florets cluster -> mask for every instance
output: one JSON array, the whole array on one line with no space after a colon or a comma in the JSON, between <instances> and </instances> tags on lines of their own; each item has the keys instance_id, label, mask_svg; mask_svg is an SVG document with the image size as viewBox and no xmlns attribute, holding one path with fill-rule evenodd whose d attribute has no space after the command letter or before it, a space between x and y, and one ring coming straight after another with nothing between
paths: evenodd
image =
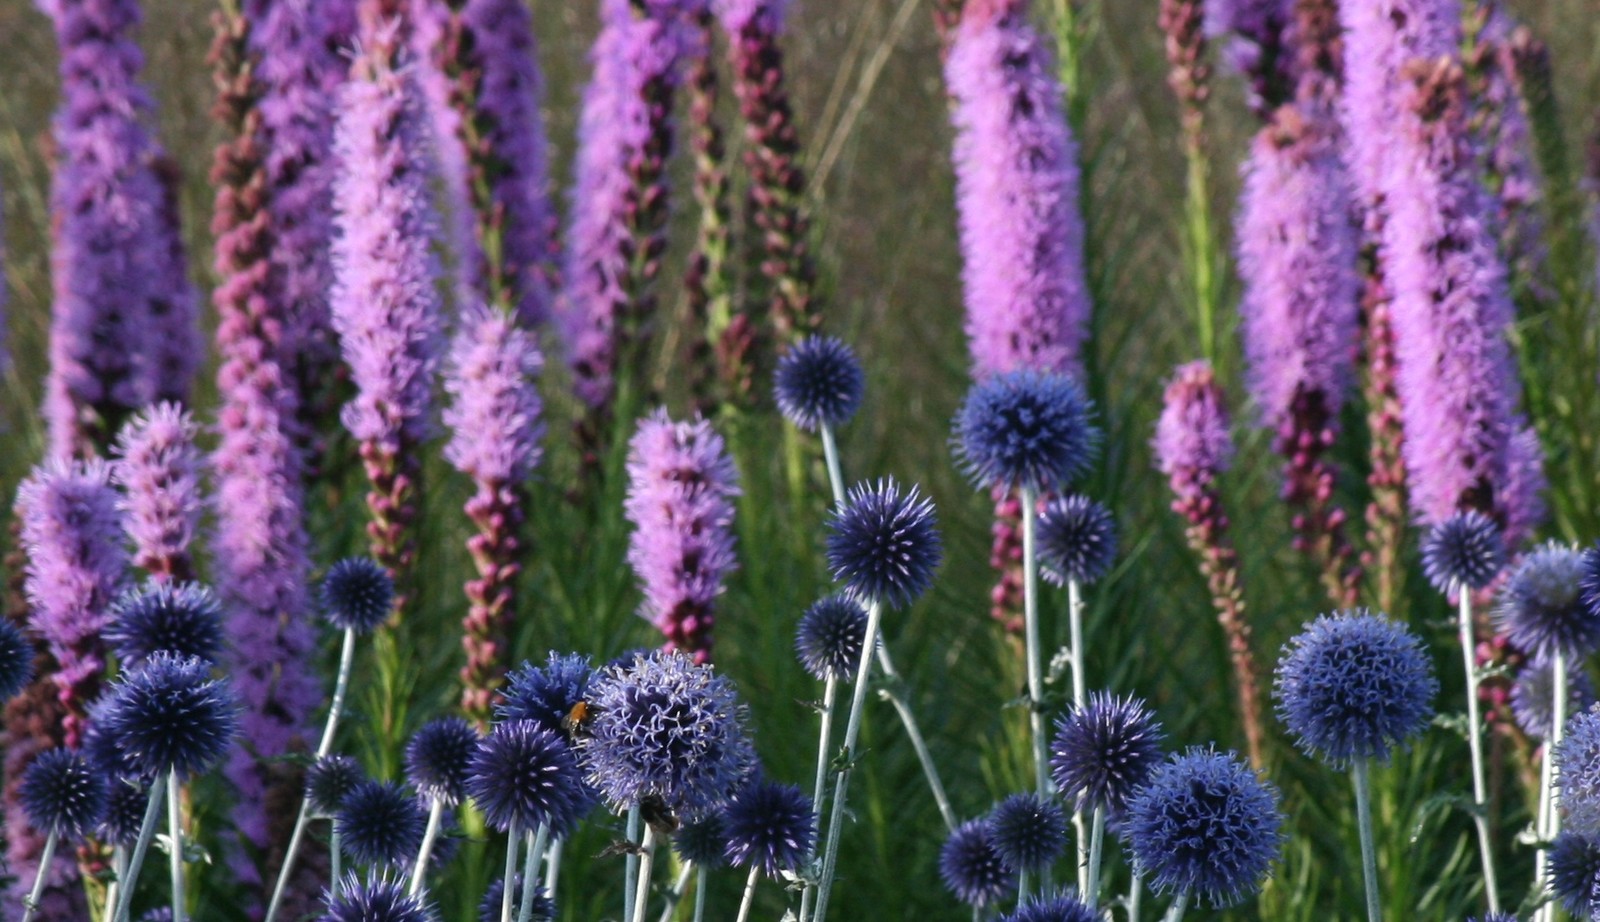
<instances>
[{"instance_id":1,"label":"florets cluster","mask_svg":"<svg viewBox=\"0 0 1600 922\"><path fill-rule=\"evenodd\" d=\"M1113 815L1120 815L1137 789L1145 783L1162 760L1165 733L1143 702L1134 698L1119 698L1107 692L1091 692L1083 708L1073 708L1057 722L1050 753L1051 775L1064 798L1079 798L1086 809L1105 809Z\"/></svg>"},{"instance_id":2,"label":"florets cluster","mask_svg":"<svg viewBox=\"0 0 1600 922\"><path fill-rule=\"evenodd\" d=\"M982 487L1049 489L1060 487L1083 473L1093 461L1100 437L1091 420L1091 405L1076 381L1065 374L1020 370L986 377L971 389L954 422L958 454L970 477Z\"/></svg>"},{"instance_id":3,"label":"florets cluster","mask_svg":"<svg viewBox=\"0 0 1600 922\"><path fill-rule=\"evenodd\" d=\"M942 547L932 504L914 488L903 494L892 477L874 484L858 484L831 516L827 541L827 555L832 575L860 599L898 608L907 606L927 589L942 558Z\"/></svg>"}]
</instances>

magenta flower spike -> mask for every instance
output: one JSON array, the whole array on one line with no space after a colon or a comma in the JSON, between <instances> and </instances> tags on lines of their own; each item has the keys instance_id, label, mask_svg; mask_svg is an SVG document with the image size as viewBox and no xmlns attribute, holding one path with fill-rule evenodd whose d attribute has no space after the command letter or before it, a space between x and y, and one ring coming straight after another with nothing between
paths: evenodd
<instances>
[{"instance_id":1,"label":"magenta flower spike","mask_svg":"<svg viewBox=\"0 0 1600 922\"><path fill-rule=\"evenodd\" d=\"M200 455L194 441L199 427L177 403L160 403L140 413L121 431L115 449L116 460L111 476L122 491L123 526L134 545L134 563L159 581L187 580L194 575L188 548L198 530L202 504L199 489Z\"/></svg>"},{"instance_id":2,"label":"magenta flower spike","mask_svg":"<svg viewBox=\"0 0 1600 922\"><path fill-rule=\"evenodd\" d=\"M723 578L737 565L732 528L735 512L732 499L740 494L736 470L721 436L703 419L685 423L672 421L662 409L643 420L631 442L627 465L630 482L624 508L634 527L628 558L646 595L640 612L666 635L664 649L681 651L706 664L712 655L715 598L723 591Z\"/></svg>"}]
</instances>

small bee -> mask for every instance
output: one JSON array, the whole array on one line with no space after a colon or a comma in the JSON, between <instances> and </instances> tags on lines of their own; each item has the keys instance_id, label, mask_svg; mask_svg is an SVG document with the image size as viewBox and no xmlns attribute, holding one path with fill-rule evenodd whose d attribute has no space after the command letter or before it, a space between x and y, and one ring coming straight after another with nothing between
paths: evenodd
<instances>
[{"instance_id":1,"label":"small bee","mask_svg":"<svg viewBox=\"0 0 1600 922\"><path fill-rule=\"evenodd\" d=\"M578 739L589 735L589 728L598 712L596 707L587 701L581 699L575 702L567 714L561 720L562 729L569 739L574 741Z\"/></svg>"},{"instance_id":2,"label":"small bee","mask_svg":"<svg viewBox=\"0 0 1600 922\"><path fill-rule=\"evenodd\" d=\"M653 795L646 795L640 802L641 815L658 836L669 836L676 832L681 824L678 817L660 797Z\"/></svg>"}]
</instances>

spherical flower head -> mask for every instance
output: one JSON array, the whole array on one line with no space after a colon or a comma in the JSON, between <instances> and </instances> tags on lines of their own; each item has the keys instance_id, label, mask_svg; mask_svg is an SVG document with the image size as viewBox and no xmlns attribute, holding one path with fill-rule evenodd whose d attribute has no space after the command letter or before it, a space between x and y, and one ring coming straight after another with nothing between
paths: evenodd
<instances>
[{"instance_id":1,"label":"spherical flower head","mask_svg":"<svg viewBox=\"0 0 1600 922\"><path fill-rule=\"evenodd\" d=\"M1559 833L1550 847L1547 872L1549 887L1556 900L1577 919L1592 919L1600 914L1600 842L1591 834L1584 834L1567 828Z\"/></svg>"},{"instance_id":2,"label":"spherical flower head","mask_svg":"<svg viewBox=\"0 0 1600 922\"><path fill-rule=\"evenodd\" d=\"M1516 567L1502 589L1496 613L1497 626L1517 648L1533 655L1549 655L1559 651L1570 659L1586 656L1600 645L1600 612L1591 611L1581 600L1581 582L1584 572L1584 554L1555 542L1549 542L1528 553Z\"/></svg>"},{"instance_id":3,"label":"spherical flower head","mask_svg":"<svg viewBox=\"0 0 1600 922\"><path fill-rule=\"evenodd\" d=\"M1114 562L1117 549L1116 532L1111 512L1102 504L1081 494L1050 499L1038 517L1037 550L1045 578L1059 586L1069 580L1082 584L1092 583L1105 574Z\"/></svg>"},{"instance_id":4,"label":"spherical flower head","mask_svg":"<svg viewBox=\"0 0 1600 922\"><path fill-rule=\"evenodd\" d=\"M173 770L181 779L204 773L226 754L238 730L238 702L229 682L211 678L210 665L197 657L182 657L158 650L139 668L125 674L113 688L101 723L104 731L140 775L154 777Z\"/></svg>"},{"instance_id":5,"label":"spherical flower head","mask_svg":"<svg viewBox=\"0 0 1600 922\"><path fill-rule=\"evenodd\" d=\"M742 787L723 806L722 813L727 841L726 854L729 861L739 867L756 866L768 877L776 877L780 871L797 869L809 859L814 842L811 798L797 787L763 780L756 780Z\"/></svg>"},{"instance_id":6,"label":"spherical flower head","mask_svg":"<svg viewBox=\"0 0 1600 922\"><path fill-rule=\"evenodd\" d=\"M964 468L980 487L1047 489L1060 487L1088 470L1099 444L1099 432L1091 421L1091 404L1076 380L1062 373L1019 370L988 377L973 386L954 421L957 450Z\"/></svg>"},{"instance_id":7,"label":"spherical flower head","mask_svg":"<svg viewBox=\"0 0 1600 922\"><path fill-rule=\"evenodd\" d=\"M1038 897L1021 906L1013 913L1002 916L1000 922L1097 922L1099 915L1078 898L1075 892L1068 890L1056 894Z\"/></svg>"},{"instance_id":8,"label":"spherical flower head","mask_svg":"<svg viewBox=\"0 0 1600 922\"><path fill-rule=\"evenodd\" d=\"M882 603L891 608L904 608L929 587L943 554L932 503L921 495L915 485L905 494L891 477L874 485L858 484L831 516L826 547L831 574L860 599Z\"/></svg>"},{"instance_id":9,"label":"spherical flower head","mask_svg":"<svg viewBox=\"0 0 1600 922\"><path fill-rule=\"evenodd\" d=\"M408 745L406 752L406 766L408 777L415 789L426 799L450 807L460 804L465 797L471 762L478 748L479 734L465 719L458 717L443 717L431 721L418 730Z\"/></svg>"},{"instance_id":10,"label":"spherical flower head","mask_svg":"<svg viewBox=\"0 0 1600 922\"><path fill-rule=\"evenodd\" d=\"M578 703L586 700L594 670L588 657L578 654L561 655L551 650L545 666L537 667L526 661L518 668L509 673L502 689L503 701L495 706L495 718L500 721L532 720L544 729L564 733L564 723Z\"/></svg>"},{"instance_id":11,"label":"spherical flower head","mask_svg":"<svg viewBox=\"0 0 1600 922\"><path fill-rule=\"evenodd\" d=\"M785 417L802 430L813 433L823 427L836 428L853 418L861 402L865 380L861 365L851 349L841 340L824 336L812 336L797 343L779 359L775 376L775 394L777 405Z\"/></svg>"},{"instance_id":12,"label":"spherical flower head","mask_svg":"<svg viewBox=\"0 0 1600 922\"><path fill-rule=\"evenodd\" d=\"M394 595L393 580L385 569L371 558L357 557L339 561L329 568L321 587L321 601L325 617L337 628L366 633L383 624L392 610Z\"/></svg>"},{"instance_id":13,"label":"spherical flower head","mask_svg":"<svg viewBox=\"0 0 1600 922\"><path fill-rule=\"evenodd\" d=\"M1274 689L1278 713L1302 750L1342 769L1355 760L1373 759L1385 762L1394 748L1424 730L1434 713L1432 701L1439 688L1429 657L1421 641L1403 625L1359 610L1318 617L1286 646L1276 669Z\"/></svg>"},{"instance_id":14,"label":"spherical flower head","mask_svg":"<svg viewBox=\"0 0 1600 922\"><path fill-rule=\"evenodd\" d=\"M1117 697L1106 691L1091 692L1082 708L1075 707L1057 721L1050 753L1051 775L1063 798L1079 798L1084 809L1103 809L1113 816L1121 815L1134 793L1145 784L1162 761L1165 736L1163 729L1141 699Z\"/></svg>"},{"instance_id":15,"label":"spherical flower head","mask_svg":"<svg viewBox=\"0 0 1600 922\"><path fill-rule=\"evenodd\" d=\"M1278 794L1235 755L1193 747L1183 754L1174 756L1156 770L1150 781L1130 800L1123 830L1134 866L1156 893L1181 892L1219 909L1235 905L1258 891L1284 840Z\"/></svg>"},{"instance_id":16,"label":"spherical flower head","mask_svg":"<svg viewBox=\"0 0 1600 922\"><path fill-rule=\"evenodd\" d=\"M144 783L154 779L155 775L145 773L125 752L120 741L108 729L108 720L114 706L115 693L113 688L89 706L89 724L80 742L80 749L88 760L106 777L120 777L135 778Z\"/></svg>"},{"instance_id":17,"label":"spherical flower head","mask_svg":"<svg viewBox=\"0 0 1600 922\"><path fill-rule=\"evenodd\" d=\"M352 871L341 881L337 896L329 895L326 911L318 918L318 922L438 922L434 908L420 897L410 895L404 881L381 876L364 881Z\"/></svg>"},{"instance_id":18,"label":"spherical flower head","mask_svg":"<svg viewBox=\"0 0 1600 922\"><path fill-rule=\"evenodd\" d=\"M502 916L505 880L502 876L492 881L479 903L478 912L479 922L500 922ZM555 918L556 906L543 886L536 886L530 910L533 922L549 922ZM514 899L520 902L523 880L521 874L517 874L513 879Z\"/></svg>"},{"instance_id":19,"label":"spherical flower head","mask_svg":"<svg viewBox=\"0 0 1600 922\"><path fill-rule=\"evenodd\" d=\"M481 739L471 760L466 792L483 812L490 827L506 832L514 825L525 832L547 822L554 837L565 837L593 804L576 757L564 737L528 719L498 723L487 738Z\"/></svg>"},{"instance_id":20,"label":"spherical flower head","mask_svg":"<svg viewBox=\"0 0 1600 922\"><path fill-rule=\"evenodd\" d=\"M1008 796L996 806L987 819L993 844L1006 866L1020 872L1036 872L1048 867L1062 852L1067 844L1066 815L1060 806L1033 793L1020 793Z\"/></svg>"},{"instance_id":21,"label":"spherical flower head","mask_svg":"<svg viewBox=\"0 0 1600 922\"><path fill-rule=\"evenodd\" d=\"M150 789L148 784L136 779L118 778L108 782L106 808L95 834L103 841L113 846L131 847L136 844L149 799Z\"/></svg>"},{"instance_id":22,"label":"spherical flower head","mask_svg":"<svg viewBox=\"0 0 1600 922\"><path fill-rule=\"evenodd\" d=\"M755 764L755 755L744 726L747 712L730 680L680 654L657 652L635 658L630 666L609 670L594 680L592 701L597 712L590 723L590 735L580 740L582 762L589 780L618 811L650 797L658 798L683 818L693 819L716 807L748 776Z\"/></svg>"},{"instance_id":23,"label":"spherical flower head","mask_svg":"<svg viewBox=\"0 0 1600 922\"><path fill-rule=\"evenodd\" d=\"M313 815L328 817L336 815L347 796L360 784L367 779L364 771L356 759L347 755L331 754L316 759L307 770L304 781L305 795L309 807Z\"/></svg>"},{"instance_id":24,"label":"spherical flower head","mask_svg":"<svg viewBox=\"0 0 1600 922\"><path fill-rule=\"evenodd\" d=\"M1430 583L1441 592L1452 595L1463 585L1474 590L1483 588L1496 576L1504 565L1506 553L1501 529L1491 518L1475 510L1468 510L1454 515L1429 530L1422 543L1423 569Z\"/></svg>"},{"instance_id":25,"label":"spherical flower head","mask_svg":"<svg viewBox=\"0 0 1600 922\"><path fill-rule=\"evenodd\" d=\"M1600 837L1600 706L1575 715L1566 724L1561 741L1554 749L1555 786L1560 793L1559 803L1566 815L1565 827L1579 832Z\"/></svg>"},{"instance_id":26,"label":"spherical flower head","mask_svg":"<svg viewBox=\"0 0 1600 922\"><path fill-rule=\"evenodd\" d=\"M683 862L692 862L698 867L712 870L726 865L729 841L721 811L712 811L697 819L682 823L672 839L673 850Z\"/></svg>"},{"instance_id":27,"label":"spherical flower head","mask_svg":"<svg viewBox=\"0 0 1600 922\"><path fill-rule=\"evenodd\" d=\"M34 648L20 628L8 620L0 619L0 704L16 695L33 679Z\"/></svg>"},{"instance_id":28,"label":"spherical flower head","mask_svg":"<svg viewBox=\"0 0 1600 922\"><path fill-rule=\"evenodd\" d=\"M854 676L859 664L867 625L867 614L858 602L845 595L836 595L814 603L803 615L796 630L796 649L799 660L808 673L818 680Z\"/></svg>"},{"instance_id":29,"label":"spherical flower head","mask_svg":"<svg viewBox=\"0 0 1600 922\"><path fill-rule=\"evenodd\" d=\"M77 839L89 832L101 821L107 804L108 791L105 777L77 752L62 747L40 753L24 770L18 796L29 823L42 832L55 832L67 839Z\"/></svg>"},{"instance_id":30,"label":"spherical flower head","mask_svg":"<svg viewBox=\"0 0 1600 922\"><path fill-rule=\"evenodd\" d=\"M139 666L159 650L180 656L197 657L209 663L216 663L223 646L221 605L213 592L197 583L174 584L152 582L141 588L125 592L112 607L112 623L103 635L126 668Z\"/></svg>"},{"instance_id":31,"label":"spherical flower head","mask_svg":"<svg viewBox=\"0 0 1600 922\"><path fill-rule=\"evenodd\" d=\"M1549 737L1553 722L1554 676L1553 661L1548 658L1536 657L1523 665L1512 684L1509 699L1512 715L1518 727L1527 735L1539 741ZM1596 703L1595 690L1586 672L1579 669L1569 669L1567 675L1568 702L1565 713L1570 717L1583 711Z\"/></svg>"},{"instance_id":32,"label":"spherical flower head","mask_svg":"<svg viewBox=\"0 0 1600 922\"><path fill-rule=\"evenodd\" d=\"M1007 867L995 845L987 820L969 820L959 825L942 846L939 861L940 876L949 890L963 902L976 908L1000 902L1016 889L1018 874Z\"/></svg>"},{"instance_id":33,"label":"spherical flower head","mask_svg":"<svg viewBox=\"0 0 1600 922\"><path fill-rule=\"evenodd\" d=\"M414 857L420 848L426 824L426 816L417 798L409 794L397 783L369 779L357 783L343 799L335 815L343 853L354 861L382 865L400 865Z\"/></svg>"},{"instance_id":34,"label":"spherical flower head","mask_svg":"<svg viewBox=\"0 0 1600 922\"><path fill-rule=\"evenodd\" d=\"M1580 580L1580 601L1593 618L1600 618L1600 540L1595 545L1585 550L1582 559L1582 574Z\"/></svg>"}]
</instances>

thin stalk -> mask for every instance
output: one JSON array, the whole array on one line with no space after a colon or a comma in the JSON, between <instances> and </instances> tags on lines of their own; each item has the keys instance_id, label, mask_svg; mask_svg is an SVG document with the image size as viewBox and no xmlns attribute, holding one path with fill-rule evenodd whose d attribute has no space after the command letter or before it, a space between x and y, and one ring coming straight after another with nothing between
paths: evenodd
<instances>
[{"instance_id":1,"label":"thin stalk","mask_svg":"<svg viewBox=\"0 0 1600 922\"><path fill-rule=\"evenodd\" d=\"M564 839L557 838L550 847L545 872L544 888L547 898L553 901L556 899L556 889L564 843Z\"/></svg>"},{"instance_id":2,"label":"thin stalk","mask_svg":"<svg viewBox=\"0 0 1600 922\"><path fill-rule=\"evenodd\" d=\"M1552 724L1543 749L1540 778L1540 806L1535 828L1537 836L1541 844L1536 853L1534 885L1541 893L1545 892L1546 871L1548 859L1548 849L1542 844L1553 840L1559 829L1558 797L1554 785L1554 752L1563 737L1568 691L1567 665L1564 653L1557 649L1552 661ZM1546 903L1535 914L1536 921L1553 919L1553 904Z\"/></svg>"},{"instance_id":3,"label":"thin stalk","mask_svg":"<svg viewBox=\"0 0 1600 922\"><path fill-rule=\"evenodd\" d=\"M1083 602L1080 582L1070 578L1067 582L1069 601L1069 651L1074 707L1080 711L1085 708L1087 698L1085 656L1082 622ZM1089 892L1090 881L1091 847L1086 821L1081 805L1075 803L1072 818L1078 855L1078 886L1080 894ZM1023 511L1031 525L1033 514L1031 508Z\"/></svg>"},{"instance_id":4,"label":"thin stalk","mask_svg":"<svg viewBox=\"0 0 1600 922\"><path fill-rule=\"evenodd\" d=\"M820 430L821 440L823 445L825 461L831 489L836 503L842 504L845 499L845 490L843 482L839 454L832 427L828 425L821 425Z\"/></svg>"},{"instance_id":5,"label":"thin stalk","mask_svg":"<svg viewBox=\"0 0 1600 922\"><path fill-rule=\"evenodd\" d=\"M431 804L426 829L413 870L409 888L410 895L415 896L421 892L429 857L440 828L444 805L442 800L434 799Z\"/></svg>"},{"instance_id":6,"label":"thin stalk","mask_svg":"<svg viewBox=\"0 0 1600 922\"><path fill-rule=\"evenodd\" d=\"M656 841L654 827L648 824L644 828L634 906L630 918L642 922L646 917L645 913L650 887L650 880Z\"/></svg>"},{"instance_id":7,"label":"thin stalk","mask_svg":"<svg viewBox=\"0 0 1600 922\"><path fill-rule=\"evenodd\" d=\"M108 886L103 918L105 922L113 922L115 909L119 899L119 888L126 873L127 853L125 846L118 845L113 848L112 862L113 878Z\"/></svg>"},{"instance_id":8,"label":"thin stalk","mask_svg":"<svg viewBox=\"0 0 1600 922\"><path fill-rule=\"evenodd\" d=\"M140 834L130 858L125 884L120 894L113 922L126 922L130 911L133 893L150 841L153 837L165 793L164 785L156 783L151 785L148 805L141 824Z\"/></svg>"},{"instance_id":9,"label":"thin stalk","mask_svg":"<svg viewBox=\"0 0 1600 922\"><path fill-rule=\"evenodd\" d=\"M1355 792L1358 827L1360 839L1367 914L1368 922L1381 922L1381 912L1377 876L1377 868L1371 809L1371 801L1369 777L1369 760L1362 759L1355 762L1352 769Z\"/></svg>"},{"instance_id":10,"label":"thin stalk","mask_svg":"<svg viewBox=\"0 0 1600 922\"><path fill-rule=\"evenodd\" d=\"M706 883L707 871L703 866L697 871L695 887L696 891L695 908L693 922L703 922L704 911L706 898Z\"/></svg>"},{"instance_id":11,"label":"thin stalk","mask_svg":"<svg viewBox=\"0 0 1600 922\"><path fill-rule=\"evenodd\" d=\"M837 677L830 673L825 683L824 695L820 715L819 744L815 775L813 801L813 818L814 838L821 835L822 813L828 765L828 753L830 748L832 723L837 693Z\"/></svg>"},{"instance_id":12,"label":"thin stalk","mask_svg":"<svg viewBox=\"0 0 1600 922\"><path fill-rule=\"evenodd\" d=\"M1103 852L1105 827L1105 809L1097 806L1093 812L1088 864L1088 887L1080 891L1088 907L1092 910L1097 908L1101 881L1101 868Z\"/></svg>"},{"instance_id":13,"label":"thin stalk","mask_svg":"<svg viewBox=\"0 0 1600 922\"><path fill-rule=\"evenodd\" d=\"M1187 908L1189 896L1186 892L1180 892L1176 897L1173 903L1164 917L1164 922L1180 922Z\"/></svg>"},{"instance_id":14,"label":"thin stalk","mask_svg":"<svg viewBox=\"0 0 1600 922\"><path fill-rule=\"evenodd\" d=\"M696 866L693 861L685 861L671 891L667 894L665 907L658 922L670 922L673 915L688 885L689 879Z\"/></svg>"},{"instance_id":15,"label":"thin stalk","mask_svg":"<svg viewBox=\"0 0 1600 922\"><path fill-rule=\"evenodd\" d=\"M519 922L532 922L532 909L538 886L536 882L538 867L547 843L550 829L547 821L539 825L536 832L528 831L528 851L524 863L521 902L517 917ZM508 879L507 890L512 886Z\"/></svg>"},{"instance_id":16,"label":"thin stalk","mask_svg":"<svg viewBox=\"0 0 1600 922\"><path fill-rule=\"evenodd\" d=\"M1489 912L1494 915L1500 912L1500 907L1488 818L1488 804L1477 690L1478 686L1472 619L1471 594L1469 587L1462 586L1458 589L1459 601L1459 629L1467 680L1466 684L1468 723L1468 736L1472 766L1475 814L1474 820L1478 836L1480 853Z\"/></svg>"},{"instance_id":17,"label":"thin stalk","mask_svg":"<svg viewBox=\"0 0 1600 922\"><path fill-rule=\"evenodd\" d=\"M750 909L752 905L759 871L759 864L753 864L747 876L740 907L737 917L736 922L747 922Z\"/></svg>"},{"instance_id":18,"label":"thin stalk","mask_svg":"<svg viewBox=\"0 0 1600 922\"><path fill-rule=\"evenodd\" d=\"M1017 907L1019 912L1027 901L1027 897L1032 883L1029 872L1025 871L1019 871L1017 898Z\"/></svg>"},{"instance_id":19,"label":"thin stalk","mask_svg":"<svg viewBox=\"0 0 1600 922\"><path fill-rule=\"evenodd\" d=\"M339 894L342 875L342 854L341 831L336 818L331 822L330 849L330 883L329 888L331 896L336 899Z\"/></svg>"},{"instance_id":20,"label":"thin stalk","mask_svg":"<svg viewBox=\"0 0 1600 922\"><path fill-rule=\"evenodd\" d=\"M346 628L344 632L339 670L329 714L316 754L319 759L326 756L330 751L348 687L353 660L355 641L355 631L351 628Z\"/></svg>"},{"instance_id":21,"label":"thin stalk","mask_svg":"<svg viewBox=\"0 0 1600 922\"><path fill-rule=\"evenodd\" d=\"M638 855L630 848L625 858L624 883L624 922L634 922L633 911L633 900L638 878L639 862ZM637 843L640 835L640 821L641 813L639 805L636 803L628 810L625 837L630 846Z\"/></svg>"},{"instance_id":22,"label":"thin stalk","mask_svg":"<svg viewBox=\"0 0 1600 922\"><path fill-rule=\"evenodd\" d=\"M515 891L514 885L521 834L517 821L513 818L508 825L507 836L507 853L503 880L500 922L512 922Z\"/></svg>"},{"instance_id":23,"label":"thin stalk","mask_svg":"<svg viewBox=\"0 0 1600 922\"><path fill-rule=\"evenodd\" d=\"M1143 890L1141 874L1136 869L1132 874L1127 904L1128 908L1128 922L1139 922L1141 911Z\"/></svg>"},{"instance_id":24,"label":"thin stalk","mask_svg":"<svg viewBox=\"0 0 1600 922\"><path fill-rule=\"evenodd\" d=\"M182 828L180 784L174 771L169 770L166 780L170 844L171 900L173 922L185 922L186 903L184 889Z\"/></svg>"},{"instance_id":25,"label":"thin stalk","mask_svg":"<svg viewBox=\"0 0 1600 922\"><path fill-rule=\"evenodd\" d=\"M1035 509L1036 503L1036 490L1025 485L1021 490L1023 531L1024 599L1027 680L1029 695L1029 716L1033 747L1036 790L1041 797L1048 797L1049 789L1043 707L1042 669L1040 655L1039 620L1037 606L1037 574Z\"/></svg>"},{"instance_id":26,"label":"thin stalk","mask_svg":"<svg viewBox=\"0 0 1600 922\"><path fill-rule=\"evenodd\" d=\"M59 836L57 828L52 827L47 837L41 856L34 883L25 904L21 922L30 922L33 915L42 897L49 868L53 858Z\"/></svg>"}]
</instances>

